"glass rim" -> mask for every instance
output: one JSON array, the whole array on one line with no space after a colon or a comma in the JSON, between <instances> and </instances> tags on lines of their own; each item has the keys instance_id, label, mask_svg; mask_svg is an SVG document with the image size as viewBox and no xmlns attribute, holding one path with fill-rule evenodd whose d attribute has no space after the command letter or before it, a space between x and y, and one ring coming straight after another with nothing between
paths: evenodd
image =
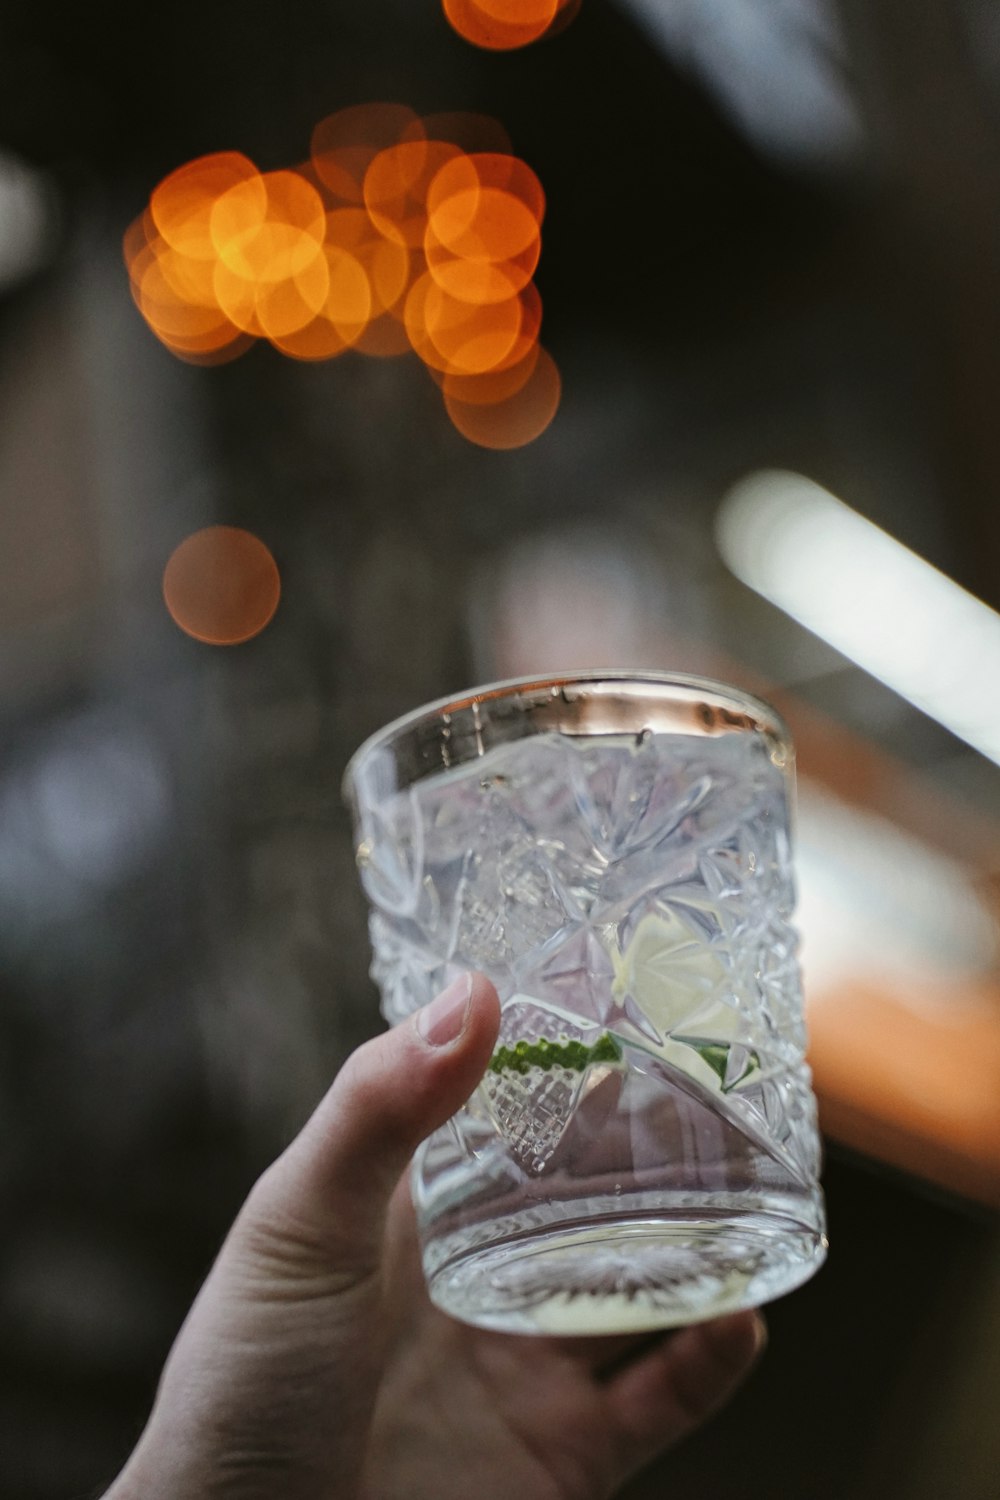
<instances>
[{"instance_id":1,"label":"glass rim","mask_svg":"<svg viewBox=\"0 0 1000 1500\"><path fill-rule=\"evenodd\" d=\"M580 738L608 735L692 734L710 736L734 732L755 732L767 740L775 763L790 768L794 758L792 738L785 720L768 702L739 687L697 675L646 670L596 669L505 679L434 700L401 715L367 737L352 754L343 773L343 795L352 802L362 767L389 751L406 784L474 762L499 745L540 733L557 733Z\"/></svg>"}]
</instances>

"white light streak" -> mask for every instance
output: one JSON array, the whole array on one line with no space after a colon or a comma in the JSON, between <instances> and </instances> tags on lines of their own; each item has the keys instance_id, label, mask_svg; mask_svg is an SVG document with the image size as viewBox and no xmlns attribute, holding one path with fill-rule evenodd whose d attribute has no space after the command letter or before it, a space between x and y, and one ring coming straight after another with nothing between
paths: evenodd
<instances>
[{"instance_id":1,"label":"white light streak","mask_svg":"<svg viewBox=\"0 0 1000 1500\"><path fill-rule=\"evenodd\" d=\"M862 125L849 80L849 67L836 8L827 0L622 0L651 37L685 67L699 75L724 108L753 140L772 155L794 163L823 166L853 159L862 147Z\"/></svg>"},{"instance_id":2,"label":"white light streak","mask_svg":"<svg viewBox=\"0 0 1000 1500\"><path fill-rule=\"evenodd\" d=\"M717 517L716 532L721 555L737 577L992 761L1000 765L1000 616L952 580L809 479L787 471L764 471L750 476L728 492Z\"/></svg>"}]
</instances>

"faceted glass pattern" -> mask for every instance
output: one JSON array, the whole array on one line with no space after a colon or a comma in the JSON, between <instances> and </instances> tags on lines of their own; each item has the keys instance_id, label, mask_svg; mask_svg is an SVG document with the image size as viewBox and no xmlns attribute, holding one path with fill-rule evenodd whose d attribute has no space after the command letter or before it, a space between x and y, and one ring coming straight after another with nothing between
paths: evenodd
<instances>
[{"instance_id":1,"label":"faceted glass pattern","mask_svg":"<svg viewBox=\"0 0 1000 1500\"><path fill-rule=\"evenodd\" d=\"M372 911L373 969L388 1020L398 1022L465 969L483 970L496 984L502 1003L501 1031L493 1064L469 1104L417 1157L414 1186L432 1295L457 1315L502 1328L606 1329L678 1322L776 1294L811 1274L824 1252L815 1107L806 1066L788 829L788 772L772 739L745 729L723 734L533 734L369 803L358 796L359 866Z\"/></svg>"}]
</instances>

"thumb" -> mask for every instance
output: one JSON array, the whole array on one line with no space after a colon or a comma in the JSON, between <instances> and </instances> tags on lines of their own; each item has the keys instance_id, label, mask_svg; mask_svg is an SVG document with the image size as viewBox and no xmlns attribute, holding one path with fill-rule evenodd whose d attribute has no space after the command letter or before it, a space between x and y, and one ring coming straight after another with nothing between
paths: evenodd
<instances>
[{"instance_id":1,"label":"thumb","mask_svg":"<svg viewBox=\"0 0 1000 1500\"><path fill-rule=\"evenodd\" d=\"M302 1264L340 1275L345 1285L378 1269L385 1218L391 1194L417 1146L466 1102L486 1068L499 1028L499 1004L494 986L482 976L464 974L408 1022L365 1044L348 1058L330 1090L298 1137L257 1184L241 1217L254 1232L282 1235L299 1246Z\"/></svg>"},{"instance_id":2,"label":"thumb","mask_svg":"<svg viewBox=\"0 0 1000 1500\"><path fill-rule=\"evenodd\" d=\"M330 1493L350 1494L363 1459L387 1333L381 1274L385 1221L391 1195L416 1146L464 1103L484 1072L499 1028L499 1004L495 988L483 977L465 975L407 1022L370 1041L350 1056L305 1128L253 1188L170 1354L146 1431L107 1500L182 1500L223 1491L232 1500L249 1500L280 1493L284 1500L326 1500Z\"/></svg>"}]
</instances>

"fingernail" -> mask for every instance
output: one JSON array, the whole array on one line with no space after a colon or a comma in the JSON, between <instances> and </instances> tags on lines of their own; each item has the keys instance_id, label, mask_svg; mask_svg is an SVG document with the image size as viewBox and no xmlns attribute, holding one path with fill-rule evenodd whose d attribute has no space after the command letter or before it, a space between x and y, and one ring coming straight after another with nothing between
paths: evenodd
<instances>
[{"instance_id":1,"label":"fingernail","mask_svg":"<svg viewBox=\"0 0 1000 1500\"><path fill-rule=\"evenodd\" d=\"M435 1047L442 1047L456 1040L463 1031L470 1006L472 982L471 975L467 973L460 976L432 1001L417 1012L416 1019L417 1029L426 1042Z\"/></svg>"}]
</instances>

